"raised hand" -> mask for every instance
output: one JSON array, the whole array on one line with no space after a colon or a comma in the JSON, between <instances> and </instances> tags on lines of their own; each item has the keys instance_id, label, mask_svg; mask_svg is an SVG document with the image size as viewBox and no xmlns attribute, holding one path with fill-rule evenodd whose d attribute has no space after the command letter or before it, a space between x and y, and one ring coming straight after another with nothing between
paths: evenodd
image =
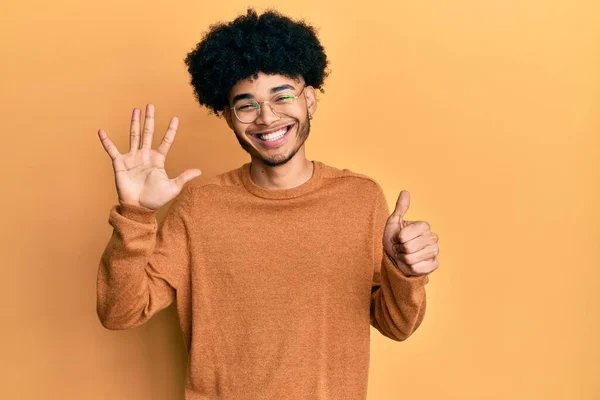
<instances>
[{"instance_id":1,"label":"raised hand","mask_svg":"<svg viewBox=\"0 0 600 400\"><path fill-rule=\"evenodd\" d=\"M404 217L410 205L410 195L408 191L403 190L400 194L393 212L388 219L384 230L383 243L385 251L399 269L407 276L416 276L425 275L430 273L439 267L439 261L437 257L439 253L438 240L438 236L430 230L430 225L424 221L405 221Z\"/></svg>"},{"instance_id":2,"label":"raised hand","mask_svg":"<svg viewBox=\"0 0 600 400\"><path fill-rule=\"evenodd\" d=\"M169 179L164 168L166 156L174 140L178 126L178 117L173 117L162 141L156 150L151 149L154 130L154 106L150 103L146 108L141 148L140 144L140 118L141 110L137 108L133 110L130 128L130 151L125 154L121 154L102 129L98 130L98 135L104 148L112 160L117 190L119 199L124 203L156 210L163 206L178 195L187 182L202 174L199 169L188 169L173 179Z\"/></svg>"}]
</instances>

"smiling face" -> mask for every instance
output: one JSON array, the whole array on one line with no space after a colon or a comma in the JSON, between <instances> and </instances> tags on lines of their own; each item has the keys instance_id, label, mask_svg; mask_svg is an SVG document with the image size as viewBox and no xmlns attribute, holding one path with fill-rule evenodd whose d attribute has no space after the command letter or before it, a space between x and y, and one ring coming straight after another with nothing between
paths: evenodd
<instances>
[{"instance_id":1,"label":"smiling face","mask_svg":"<svg viewBox=\"0 0 600 400\"><path fill-rule=\"evenodd\" d=\"M251 155L252 162L271 167L285 164L295 157L304 157L304 143L309 136L310 128L309 115L313 115L316 108L315 93L313 88L305 85L304 81L300 78L296 80L280 75L269 75L260 72L257 79L247 79L239 81L229 92L228 100L231 107L236 106L238 115L245 121L244 115L251 115L252 101L260 103L260 111L254 122L241 122L227 106L223 112L229 126L234 132L238 141L243 149ZM277 114L273 112L270 103L277 110ZM295 100L292 96L298 96Z\"/></svg>"}]
</instances>

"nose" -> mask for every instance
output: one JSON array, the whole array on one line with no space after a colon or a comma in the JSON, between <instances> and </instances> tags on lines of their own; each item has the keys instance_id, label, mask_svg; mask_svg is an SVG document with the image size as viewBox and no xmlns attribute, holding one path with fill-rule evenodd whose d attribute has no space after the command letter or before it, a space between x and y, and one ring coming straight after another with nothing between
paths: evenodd
<instances>
[{"instance_id":1,"label":"nose","mask_svg":"<svg viewBox=\"0 0 600 400\"><path fill-rule=\"evenodd\" d=\"M281 118L272 110L270 103L266 102L262 102L261 105L259 115L255 122L257 124L263 125L267 125L267 126Z\"/></svg>"}]
</instances>

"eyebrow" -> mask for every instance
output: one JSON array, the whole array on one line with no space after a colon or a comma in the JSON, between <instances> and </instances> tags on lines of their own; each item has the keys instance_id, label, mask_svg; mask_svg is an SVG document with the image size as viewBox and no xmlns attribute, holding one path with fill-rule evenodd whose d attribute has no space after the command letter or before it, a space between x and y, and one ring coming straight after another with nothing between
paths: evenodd
<instances>
[{"instance_id":1,"label":"eyebrow","mask_svg":"<svg viewBox=\"0 0 600 400\"><path fill-rule=\"evenodd\" d=\"M277 93L277 92L288 89L295 90L295 89L292 85L288 84L284 84L273 88L270 91L271 94ZM249 93L245 93L241 94L235 95L231 102L234 103L240 100L247 99L251 99L255 96Z\"/></svg>"}]
</instances>

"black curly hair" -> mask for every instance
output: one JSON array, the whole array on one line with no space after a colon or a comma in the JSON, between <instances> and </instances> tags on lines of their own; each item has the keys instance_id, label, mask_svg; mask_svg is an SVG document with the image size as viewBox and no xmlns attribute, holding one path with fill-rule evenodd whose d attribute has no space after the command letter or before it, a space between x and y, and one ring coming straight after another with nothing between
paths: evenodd
<instances>
[{"instance_id":1,"label":"black curly hair","mask_svg":"<svg viewBox=\"0 0 600 400\"><path fill-rule=\"evenodd\" d=\"M218 116L228 103L228 93L239 80L258 77L258 72L269 74L279 74L295 79L299 76L303 77L307 85L324 92L323 83L329 73L326 69L329 63L323 47L318 40L315 29L302 21L295 21L273 10L268 10L259 16L254 9L249 8L246 15L241 15L231 22L212 25L210 29L192 51L187 54L185 61L191 76L191 85L200 104L208 107Z\"/></svg>"}]
</instances>

